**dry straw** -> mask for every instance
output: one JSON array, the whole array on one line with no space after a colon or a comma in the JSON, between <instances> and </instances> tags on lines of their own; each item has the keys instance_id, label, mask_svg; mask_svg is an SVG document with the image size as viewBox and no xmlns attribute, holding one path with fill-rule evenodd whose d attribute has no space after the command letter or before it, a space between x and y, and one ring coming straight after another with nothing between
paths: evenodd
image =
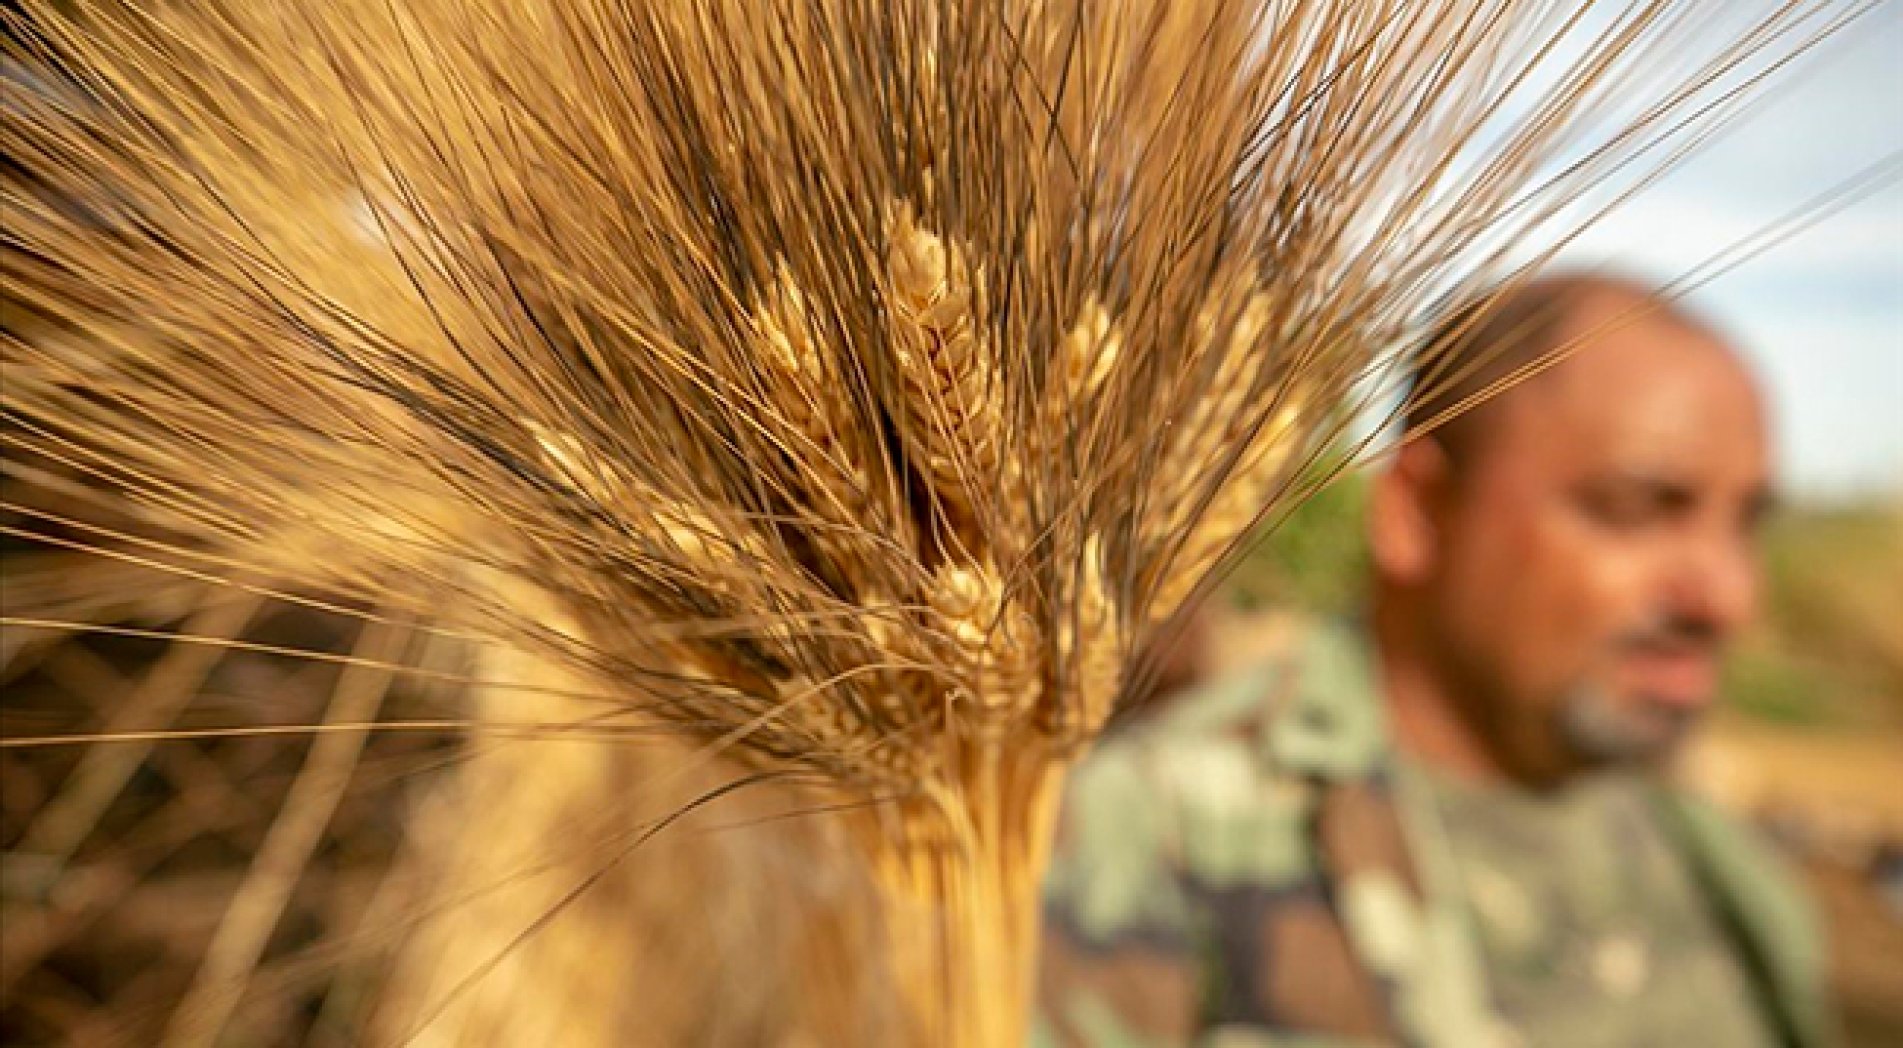
<instances>
[{"instance_id":1,"label":"dry straw","mask_svg":"<svg viewBox=\"0 0 1903 1048\"><path fill-rule=\"evenodd\" d=\"M1723 46L1698 50L1718 3L1604 9L1567 2L851 0L248 2L8 14L18 64L71 88L22 92L6 108L7 442L18 475L73 497L12 504L20 532L99 563L8 608L23 651L62 631L175 621L124 596L128 563L190 582L205 602L180 650L243 648L249 600L289 600L371 623L323 722L350 731L374 717L387 679L453 681L469 741L432 799L408 818L404 884L365 905L426 916L356 992L376 1001L364 1037L421 1043L853 1043L1010 1044L1026 1029L1040 875L1062 771L1146 674L1143 657L1363 399L1382 396L1435 298L1509 274L1513 248L1595 185L1635 186L1736 113L1751 88L1721 89L1861 10L1795 2ZM275 826L165 1028L174 1044L210 1043L229 1023L357 751L320 741L297 774L303 814ZM91 824L70 812L111 802L143 750L77 773L15 850L63 869ZM204 667L180 664L112 732L163 731ZM419 669L403 629L465 654ZM1610 107L1632 118L1620 129L1582 119Z\"/></svg>"}]
</instances>

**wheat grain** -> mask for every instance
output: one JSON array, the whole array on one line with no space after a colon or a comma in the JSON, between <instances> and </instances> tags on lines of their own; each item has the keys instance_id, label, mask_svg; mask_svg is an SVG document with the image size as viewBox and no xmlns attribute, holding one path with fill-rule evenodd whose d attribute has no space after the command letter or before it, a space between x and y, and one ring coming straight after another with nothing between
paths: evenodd
<instances>
[{"instance_id":1,"label":"wheat grain","mask_svg":"<svg viewBox=\"0 0 1903 1048\"><path fill-rule=\"evenodd\" d=\"M984 274L973 270L963 249L916 225L910 204L893 205L887 231L893 349L896 364L905 381L907 432L916 445L913 453L927 475L933 499L954 527L964 530L968 539L981 531L985 488L996 480L1005 451L1003 388L991 351L984 343L983 303L976 298Z\"/></svg>"}]
</instances>

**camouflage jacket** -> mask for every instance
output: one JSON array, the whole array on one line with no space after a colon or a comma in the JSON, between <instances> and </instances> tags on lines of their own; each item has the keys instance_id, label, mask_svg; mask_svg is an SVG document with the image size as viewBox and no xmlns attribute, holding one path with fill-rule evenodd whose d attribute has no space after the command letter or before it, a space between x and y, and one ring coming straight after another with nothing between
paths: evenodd
<instances>
[{"instance_id":1,"label":"camouflage jacket","mask_svg":"<svg viewBox=\"0 0 1903 1048\"><path fill-rule=\"evenodd\" d=\"M1217 1048L1406 1044L1442 1048L1526 1043L1498 1017L1467 904L1417 833L1419 790L1404 788L1409 771L1390 751L1367 652L1352 628L1317 627L1287 655L1182 698L1106 742L1077 770L1067 802L1048 886L1040 1000L1032 1044L1143 1048L1189 1044ZM1715 811L1675 791L1647 784L1641 796L1718 923L1727 961L1747 971L1754 1023L1775 1041L1800 1048L1831 1043L1821 982L1821 951L1806 904L1769 855Z\"/></svg>"}]
</instances>

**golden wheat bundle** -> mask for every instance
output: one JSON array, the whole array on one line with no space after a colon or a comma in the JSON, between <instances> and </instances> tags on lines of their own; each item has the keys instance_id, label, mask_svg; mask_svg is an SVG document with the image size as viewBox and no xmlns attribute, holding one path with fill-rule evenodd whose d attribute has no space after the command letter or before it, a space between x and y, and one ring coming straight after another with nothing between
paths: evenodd
<instances>
[{"instance_id":1,"label":"golden wheat bundle","mask_svg":"<svg viewBox=\"0 0 1903 1048\"><path fill-rule=\"evenodd\" d=\"M9 17L12 59L71 87L21 94L6 110L7 443L14 460L50 463L91 487L59 511L13 503L22 530L221 591L305 602L373 625L347 666L401 677L409 629L461 646L470 747L443 802L407 829L435 876L431 923L381 977L376 1040L454 1043L669 1043L661 1000L694 981L759 984L735 942L687 942L640 893L628 854L664 844L635 810L739 810L780 828L660 850L687 886L728 881L762 965L791 966L837 1000L766 1004L736 1042L1012 1044L1026 1029L1040 875L1061 771L1147 673L1143 658L1362 400L1384 396L1436 297L1505 276L1516 246L1595 185L1641 183L1749 98L1737 80L1856 13L1796 2L1693 62L1685 48L1716 4L1592 11L1563 2L855 0L258 2L87 6ZM215 944L169 1027L176 1043L208 1043L224 1028L262 941L235 931ZM14 630L71 630L110 619L116 604L66 588L8 611ZM377 689L364 682L327 715L338 736L371 730ZM222 927L269 927L284 900L265 890ZM674 775L641 776L654 747L602 742L662 733ZM228 646L239 624L201 615L183 641ZM272 862L294 870L314 831L292 826ZM1583 117L1610 106L1631 119L1598 129Z\"/></svg>"}]
</instances>

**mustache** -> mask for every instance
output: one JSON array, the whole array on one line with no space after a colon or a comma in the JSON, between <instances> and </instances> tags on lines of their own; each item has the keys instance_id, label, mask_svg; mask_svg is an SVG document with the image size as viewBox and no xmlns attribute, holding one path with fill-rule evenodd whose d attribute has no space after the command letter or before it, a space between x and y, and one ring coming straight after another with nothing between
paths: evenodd
<instances>
[{"instance_id":1,"label":"mustache","mask_svg":"<svg viewBox=\"0 0 1903 1048\"><path fill-rule=\"evenodd\" d=\"M1724 632L1715 622L1702 616L1668 613L1659 616L1619 636L1615 643L1619 649L1632 652L1677 654L1683 652L1716 653L1724 639Z\"/></svg>"}]
</instances>

